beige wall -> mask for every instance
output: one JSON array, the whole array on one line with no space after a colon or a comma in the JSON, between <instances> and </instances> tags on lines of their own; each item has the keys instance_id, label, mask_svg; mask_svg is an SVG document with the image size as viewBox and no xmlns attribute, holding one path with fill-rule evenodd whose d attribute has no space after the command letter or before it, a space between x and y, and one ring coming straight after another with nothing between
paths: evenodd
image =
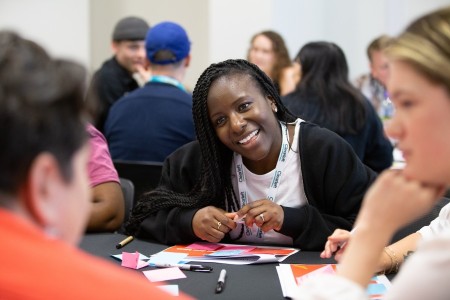
<instances>
[{"instance_id":1,"label":"beige wall","mask_svg":"<svg viewBox=\"0 0 450 300\"><path fill-rule=\"evenodd\" d=\"M91 71L97 69L105 59L109 58L112 54L111 47L111 36L114 25L122 17L133 15L141 17L148 21L151 26L163 21L173 21L178 23L185 28L192 43L191 48L191 65L187 72L185 82L189 87L193 88L199 75L209 64L210 49L208 45L209 26L208 25L208 0L198 0L192 1L174 0L90 0L90 14L91 32L90 37L91 63L90 65Z\"/></svg>"}]
</instances>

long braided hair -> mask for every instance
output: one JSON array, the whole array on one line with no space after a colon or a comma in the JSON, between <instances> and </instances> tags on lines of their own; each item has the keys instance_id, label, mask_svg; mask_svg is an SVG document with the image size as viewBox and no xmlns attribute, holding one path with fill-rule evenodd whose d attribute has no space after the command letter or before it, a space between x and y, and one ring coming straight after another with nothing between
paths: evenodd
<instances>
[{"instance_id":1,"label":"long braided hair","mask_svg":"<svg viewBox=\"0 0 450 300\"><path fill-rule=\"evenodd\" d=\"M263 95L268 96L274 101L277 107L276 115L278 120L286 123L295 121L296 117L291 114L282 103L279 95L271 79L255 65L245 60L240 59L230 60L210 65L200 76L193 91L193 116L197 139L201 148L202 164L200 177L190 192L183 194L161 188L157 188L143 195L134 208L130 219L126 226L128 234L135 234L144 219L160 210L174 207L191 208L199 208L211 205L229 211L237 211L240 206L233 189L231 177L231 165L233 152L219 140L209 118L207 103L209 90L213 82L224 76L247 74L253 78Z\"/></svg>"}]
</instances>

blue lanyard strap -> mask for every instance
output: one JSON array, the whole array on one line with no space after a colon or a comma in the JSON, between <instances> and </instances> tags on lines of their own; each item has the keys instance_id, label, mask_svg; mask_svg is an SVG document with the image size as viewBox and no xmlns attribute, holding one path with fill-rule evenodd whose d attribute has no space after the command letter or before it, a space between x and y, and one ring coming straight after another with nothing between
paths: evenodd
<instances>
[{"instance_id":1,"label":"blue lanyard strap","mask_svg":"<svg viewBox=\"0 0 450 300\"><path fill-rule=\"evenodd\" d=\"M148 82L153 82L164 83L172 85L177 87L185 92L187 92L184 86L177 80L173 78L167 76L161 75L153 75L155 76L151 76Z\"/></svg>"}]
</instances>

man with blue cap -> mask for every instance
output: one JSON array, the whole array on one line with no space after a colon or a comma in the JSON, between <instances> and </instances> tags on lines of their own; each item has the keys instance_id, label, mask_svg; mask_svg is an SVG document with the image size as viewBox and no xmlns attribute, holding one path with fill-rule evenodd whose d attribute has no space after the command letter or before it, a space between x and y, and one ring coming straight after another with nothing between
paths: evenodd
<instances>
[{"instance_id":1,"label":"man with blue cap","mask_svg":"<svg viewBox=\"0 0 450 300\"><path fill-rule=\"evenodd\" d=\"M105 133L113 159L140 161L163 161L168 155L181 146L196 139L192 115L192 96L181 83L184 79L186 71L190 63L190 42L185 29L178 24L171 22L163 22L156 25L149 30L146 37L146 53L152 77L143 87L128 94L115 103L110 110L105 126Z\"/></svg>"}]
</instances>

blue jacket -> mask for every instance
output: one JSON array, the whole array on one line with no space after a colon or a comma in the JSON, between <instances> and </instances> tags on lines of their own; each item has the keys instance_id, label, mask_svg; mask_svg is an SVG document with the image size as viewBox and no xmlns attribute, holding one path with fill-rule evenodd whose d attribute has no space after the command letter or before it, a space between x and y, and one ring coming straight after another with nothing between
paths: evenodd
<instances>
[{"instance_id":1,"label":"blue jacket","mask_svg":"<svg viewBox=\"0 0 450 300\"><path fill-rule=\"evenodd\" d=\"M112 106L108 115L105 125L105 136L108 142L112 158L114 159L141 161L157 161L162 162L168 155L181 146L196 139L192 113L192 96L179 88L170 84L155 82L149 82L145 86L130 93L123 97Z\"/></svg>"}]
</instances>

